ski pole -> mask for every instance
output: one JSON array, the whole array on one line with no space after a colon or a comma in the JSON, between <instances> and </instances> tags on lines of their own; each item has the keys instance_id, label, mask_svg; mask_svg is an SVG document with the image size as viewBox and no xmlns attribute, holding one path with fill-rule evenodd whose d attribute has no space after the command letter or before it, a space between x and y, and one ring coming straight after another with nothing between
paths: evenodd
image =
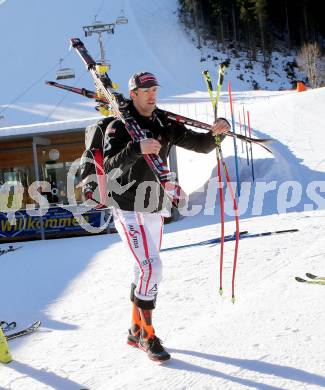
<instances>
[{"instance_id":1,"label":"ski pole","mask_svg":"<svg viewBox=\"0 0 325 390\"><path fill-rule=\"evenodd\" d=\"M225 212L224 211L224 201L223 186L223 182L221 172L221 157L220 152L221 148L217 143L221 139L217 140L216 138L216 142L217 146L216 149L217 161L217 165L218 185L219 189L220 211L221 234L220 246L220 250L219 271L219 294L222 295L223 293L223 259L224 251L225 233L225 229L224 227L225 223L224 216Z\"/></svg>"},{"instance_id":2,"label":"ski pole","mask_svg":"<svg viewBox=\"0 0 325 390\"><path fill-rule=\"evenodd\" d=\"M239 117L240 133L242 135L243 135L242 131L242 127L241 118L240 111L238 111ZM244 153L244 150L243 141L241 141L241 145L242 153Z\"/></svg>"},{"instance_id":3,"label":"ski pole","mask_svg":"<svg viewBox=\"0 0 325 390\"><path fill-rule=\"evenodd\" d=\"M234 136L233 141L234 145L235 161L236 178L237 182L237 191L238 199L240 196L240 181L239 176L238 161L237 146L236 139ZM232 92L231 84L229 80L228 85L228 90L230 107L232 123L232 131L235 135L235 123L233 107Z\"/></svg>"},{"instance_id":4,"label":"ski pole","mask_svg":"<svg viewBox=\"0 0 325 390\"><path fill-rule=\"evenodd\" d=\"M245 112L244 105L243 107L243 117L244 129L244 133L246 137L247 135L247 129L246 125ZM247 161L247 165L249 165L249 159L248 150L248 146L246 142L246 151Z\"/></svg>"},{"instance_id":5,"label":"ski pole","mask_svg":"<svg viewBox=\"0 0 325 390\"><path fill-rule=\"evenodd\" d=\"M238 252L239 242L239 221L238 210L237 206L236 197L231 185L231 180L228 171L227 166L223 157L221 146L221 140L220 136L216 136L216 146L218 166L218 179L219 187L222 188L223 184L221 178L221 171L220 162L222 164L226 178L227 186L230 192L233 202L233 207L235 212L236 226L236 235L235 233L236 240L234 258L233 268L232 283L232 302L235 303L235 279L237 263ZM213 91L211 79L208 71L203 72L206 82L212 104L214 111L215 121L217 117L217 105L223 80L224 70L224 68L219 67L219 76L218 81L217 94L215 100L213 97ZM224 201L223 192L222 190L220 201L221 222L220 257L220 284L219 293L222 294L223 293L222 284L224 241L225 241L224 230Z\"/></svg>"},{"instance_id":6,"label":"ski pole","mask_svg":"<svg viewBox=\"0 0 325 390\"><path fill-rule=\"evenodd\" d=\"M228 189L230 193L233 203L233 207L235 215L236 228L236 232L235 234L236 238L235 243L235 248L233 264L232 283L232 303L235 303L235 280L237 264L238 252L240 235L239 228L239 217L238 210L235 193L234 192L231 183L231 181L227 167L222 154L222 152L220 149L221 159L226 177L226 181Z\"/></svg>"},{"instance_id":7,"label":"ski pole","mask_svg":"<svg viewBox=\"0 0 325 390\"><path fill-rule=\"evenodd\" d=\"M255 181L254 166L253 157L252 144L250 144L250 154L251 160L252 176L253 182ZM251 132L250 119L249 111L247 111L247 116L248 126L249 136L251 136Z\"/></svg>"},{"instance_id":8,"label":"ski pole","mask_svg":"<svg viewBox=\"0 0 325 390\"><path fill-rule=\"evenodd\" d=\"M223 293L223 264L224 242L224 205L223 184L221 172L221 157L220 153L221 147L221 141L220 137L216 136L215 139L216 147L217 169L218 184L220 205L220 218L221 230L220 247L219 270L219 294L222 295ZM211 78L209 73L207 70L203 72L213 109L214 115L214 120L218 119L217 118L217 105L220 93L214 99L213 92L213 88ZM221 72L219 67L218 87L223 81L223 77L221 77ZM219 89L221 91L221 85Z\"/></svg>"}]
</instances>

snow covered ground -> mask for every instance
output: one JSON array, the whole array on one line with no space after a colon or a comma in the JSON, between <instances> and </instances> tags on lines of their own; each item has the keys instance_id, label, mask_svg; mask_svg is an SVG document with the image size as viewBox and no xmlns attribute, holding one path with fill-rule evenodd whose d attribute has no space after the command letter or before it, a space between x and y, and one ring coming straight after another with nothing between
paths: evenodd
<instances>
[{"instance_id":1,"label":"snow covered ground","mask_svg":"<svg viewBox=\"0 0 325 390\"><path fill-rule=\"evenodd\" d=\"M319 182L318 197L324 193L324 139L322 135L324 114L321 110L325 89L300 94L283 93L278 96L250 93L235 98L251 111L257 135L269 135L276 139L273 145L275 159L261 155L256 161L256 175L260 181L277 182L276 188L266 200L261 216L255 216L249 209L241 220L240 229L252 232L297 228L300 232L275 236L242 240L240 244L236 288L236 304L230 302L232 264L234 244L230 241L225 248L224 297L218 295L218 268L219 246L202 246L163 252L164 276L154 316L156 331L172 355L171 361L161 366L153 364L143 353L126 345L125 338L130 319L129 287L132 266L130 256L116 235L109 235L23 243L23 248L0 257L1 287L1 318L25 324L39 318L44 324L37 334L9 343L15 361L0 368L0 388L11 390L30 389L162 389L317 389L325 387L324 332L324 311L323 286L301 285L294 280L294 276L303 276L307 272L324 275L324 259L325 209L323 200L304 210L304 204L313 204L306 194L297 205L280 214L274 209L279 193L280 183L296 180L304 189L313 179ZM166 226L163 247L167 248L196 242L220 236L217 206L215 216L200 214ZM200 186L214 159L213 154L206 156L190 154L197 173L191 175L191 185ZM234 221L229 216L225 233L234 233ZM180 167L180 176L186 176L186 170ZM181 165L186 163L186 156L182 156ZM230 150L225 143L225 151Z\"/></svg>"},{"instance_id":2,"label":"snow covered ground","mask_svg":"<svg viewBox=\"0 0 325 390\"><path fill-rule=\"evenodd\" d=\"M0 365L0 390L141 389L210 389L325 389L325 336L324 287L296 283L294 276L304 276L307 271L324 276L325 188L324 88L299 94L291 91L245 91L237 85L234 95L237 130L242 109L250 112L254 137L273 137L273 156L254 146L256 182L248 194L244 192L240 230L259 232L297 228L300 232L261 238L244 239L240 242L236 284L236 304L230 302L232 265L234 242L225 244L224 297L218 295L219 246L200 246L162 252L164 275L154 316L156 331L173 358L165 365L157 365L148 360L145 354L126 345L126 335L130 320L129 288L132 269L130 256L117 235L107 235L22 243L23 247L17 251L0 256L0 319L17 321L22 326L37 319L43 320L41 329L33 335L9 342L14 361L8 365ZM114 39L110 43L115 57L130 49L144 53L135 57L134 67L113 67L117 80L125 82L133 68L142 68L144 63L153 66L148 70L157 71L163 85L160 106L208 121L212 120L207 94L199 91L201 64L197 65L200 54L186 39L176 22L176 1L168 0L169 11L157 10L159 4L150 0L120 0L112 3L115 18L122 6L129 18L132 34L121 28L116 34L123 35L123 45L118 46ZM219 206L212 195L206 203L206 190L209 179L214 177L215 154L200 155L178 150L180 184L191 194L192 204L206 205L206 211L165 226L163 249L220 237ZM57 29L58 37L53 38L53 45L65 45L69 35L76 35L77 25L89 22L89 5L80 1L79 19L72 19L62 12L62 28ZM45 8L34 0L29 10L40 22L28 25L35 40L35 52L39 51L37 27L47 22ZM246 151L239 145L241 181L251 182L251 167L246 164ZM179 52L169 58L158 30L166 31L168 25L168 45L178 42ZM223 142L223 149L233 180L234 174L232 139ZM13 62L12 69L19 75L16 45L8 39L4 45ZM47 13L55 15L64 4L71 12L77 1L48 3ZM37 62L46 68L59 56L62 49L53 47L53 54L47 53ZM219 114L229 118L228 94L222 93ZM41 100L54 105L46 97L55 91L30 96L30 104L38 104ZM0 12L15 11L14 1L0 2ZM226 233L233 234L235 225L232 216L227 216ZM89 117L92 111L78 99L70 104L83 108ZM3 92L16 93L8 84L0 91L3 103ZM262 192L265 182L269 191L265 196L254 197ZM101 1L93 1L94 12L100 10ZM25 24L23 14L17 13L18 21ZM62 99L61 91L57 91L56 100ZM20 117L18 123L23 124L26 118ZM253 198L261 200L258 208ZM156 30L148 21L157 23ZM62 111L59 119L65 119Z\"/></svg>"}]
</instances>

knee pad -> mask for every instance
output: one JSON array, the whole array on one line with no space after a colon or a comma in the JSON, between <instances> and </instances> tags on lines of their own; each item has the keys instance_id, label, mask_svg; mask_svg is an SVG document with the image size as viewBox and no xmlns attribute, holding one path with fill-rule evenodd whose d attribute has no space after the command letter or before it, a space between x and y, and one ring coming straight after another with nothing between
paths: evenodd
<instances>
[{"instance_id":1,"label":"knee pad","mask_svg":"<svg viewBox=\"0 0 325 390\"><path fill-rule=\"evenodd\" d=\"M140 308L147 310L155 309L157 297L158 293L155 294L154 299L149 301L141 300L141 299L136 297L134 293L136 288L136 286L133 282L131 285L130 298L130 300L134 303Z\"/></svg>"},{"instance_id":2,"label":"knee pad","mask_svg":"<svg viewBox=\"0 0 325 390\"><path fill-rule=\"evenodd\" d=\"M134 302L136 305L138 307L144 310L151 310L155 309L156 305L157 294L156 294L153 300L143 300L135 296L134 297Z\"/></svg>"}]
</instances>

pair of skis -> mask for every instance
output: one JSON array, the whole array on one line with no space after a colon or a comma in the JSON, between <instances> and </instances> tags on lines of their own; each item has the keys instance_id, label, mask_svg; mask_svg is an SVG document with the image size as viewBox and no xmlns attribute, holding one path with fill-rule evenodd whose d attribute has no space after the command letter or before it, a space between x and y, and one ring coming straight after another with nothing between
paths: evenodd
<instances>
[{"instance_id":1,"label":"pair of skis","mask_svg":"<svg viewBox=\"0 0 325 390\"><path fill-rule=\"evenodd\" d=\"M88 98L96 100L99 104L108 105L110 104L106 98L95 92L84 88L79 88L70 86L52 81L46 81L45 83L50 86L52 86L87 97ZM167 119L184 124L190 126L205 130L211 130L211 125L201 121L196 120L191 118L158 108L157 107L157 112L164 115ZM267 145L274 141L271 139L259 139L244 135L240 134L228 133L227 136L238 139L249 144L256 144L260 146L270 153L272 154L271 149ZM128 99L123 99L127 102L131 101Z\"/></svg>"},{"instance_id":2,"label":"pair of skis","mask_svg":"<svg viewBox=\"0 0 325 390\"><path fill-rule=\"evenodd\" d=\"M12 322L0 321L0 327L4 333L5 332L11 331L15 329L17 324L16 323L15 321Z\"/></svg>"},{"instance_id":3,"label":"pair of skis","mask_svg":"<svg viewBox=\"0 0 325 390\"><path fill-rule=\"evenodd\" d=\"M224 223L225 225L224 216L225 215L224 206L223 181L221 171L223 169L226 180L226 185L230 193L233 202L233 206L235 217L236 228L235 237L235 246L232 277L232 302L235 303L235 279L237 263L238 251L240 234L239 227L239 219L237 203L235 194L231 184L231 181L227 166L224 159L221 147L221 137L216 135L216 146L217 168L219 193L220 205L221 236L220 243L219 277L219 292L221 296L223 293L223 261L225 237ZM209 73L207 70L202 73L204 77L210 97L214 113L215 122L218 118L217 115L218 103L222 86L223 84L225 70L226 66L222 63L219 67L219 73L216 91L216 95L214 98L212 81Z\"/></svg>"},{"instance_id":4,"label":"pair of skis","mask_svg":"<svg viewBox=\"0 0 325 390\"><path fill-rule=\"evenodd\" d=\"M288 230L270 231L258 233L250 233L247 231L240 231L239 236L240 236L240 240L248 238L255 238L281 234L298 232L298 229L286 229ZM214 238L198 242L181 245L162 249L161 251L172 251L174 250L190 248L198 246L212 245L221 244L221 237L217 237L219 238ZM224 235L224 242L232 241L236 241L236 232L229 235Z\"/></svg>"},{"instance_id":5,"label":"pair of skis","mask_svg":"<svg viewBox=\"0 0 325 390\"><path fill-rule=\"evenodd\" d=\"M4 249L0 248L0 256L17 250L21 248L22 248L22 246L16 247L15 247L11 245L9 245L9 247Z\"/></svg>"},{"instance_id":6,"label":"pair of skis","mask_svg":"<svg viewBox=\"0 0 325 390\"><path fill-rule=\"evenodd\" d=\"M302 283L311 284L325 285L325 277L315 275L310 273L306 273L306 276L310 279L306 279L299 277L295 277L295 280Z\"/></svg>"},{"instance_id":7,"label":"pair of skis","mask_svg":"<svg viewBox=\"0 0 325 390\"><path fill-rule=\"evenodd\" d=\"M93 59L80 39L72 37L71 42L72 46L80 56L92 77L96 88L96 100L100 99L106 103L109 107L107 114L111 113L125 124L126 129L133 140L138 142L147 138L146 133L141 129L136 121L131 115L129 111L129 100L125 99L123 95L114 91L113 84L106 71L107 69ZM143 156L149 167L152 171L163 189L173 204L177 206L180 200L184 200L186 195L177 182L175 173L171 172L168 167L166 162L163 161L159 155L153 154L144 154ZM84 96L91 97L95 96L87 90L82 90Z\"/></svg>"},{"instance_id":8,"label":"pair of skis","mask_svg":"<svg viewBox=\"0 0 325 390\"><path fill-rule=\"evenodd\" d=\"M4 333L6 338L8 341L14 339L28 335L33 333L37 331L41 325L41 321L37 320L30 325L18 331L14 332L12 331L15 330L17 325L16 322L10 322L10 323L3 321L1 321L0 325Z\"/></svg>"}]
</instances>

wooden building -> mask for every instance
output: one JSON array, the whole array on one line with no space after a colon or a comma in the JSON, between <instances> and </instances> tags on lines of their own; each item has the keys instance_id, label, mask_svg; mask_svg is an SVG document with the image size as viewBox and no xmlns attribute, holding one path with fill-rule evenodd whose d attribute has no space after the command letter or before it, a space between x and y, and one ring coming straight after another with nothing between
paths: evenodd
<instances>
[{"instance_id":1,"label":"wooden building","mask_svg":"<svg viewBox=\"0 0 325 390\"><path fill-rule=\"evenodd\" d=\"M49 203L51 208L67 204L67 175L72 163L81 157L84 150L84 132L86 127L98 120L98 116L83 120L63 121L22 126L0 128L0 242L8 242L16 239L23 238L27 235L22 231L17 234L18 230L23 230L17 221L16 231L9 226L8 215L19 211L19 216L23 215L26 208L38 206L30 193L31 184L38 180L48 182L50 186L50 191L42 193ZM82 202L81 190L78 186L78 177L76 177L75 194L76 203ZM20 225L26 226L26 224L20 221ZM36 234L36 238L41 234Z\"/></svg>"}]
</instances>

